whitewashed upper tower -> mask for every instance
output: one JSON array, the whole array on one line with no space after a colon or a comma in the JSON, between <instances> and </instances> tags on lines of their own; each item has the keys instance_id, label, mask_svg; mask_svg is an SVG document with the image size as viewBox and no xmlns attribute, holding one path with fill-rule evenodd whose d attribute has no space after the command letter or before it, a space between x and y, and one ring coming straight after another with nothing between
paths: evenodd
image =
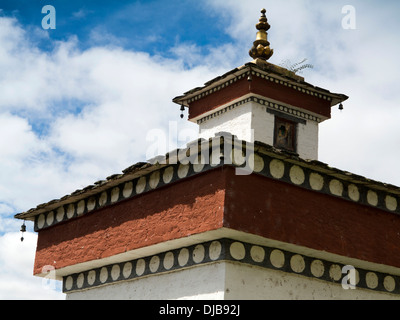
<instances>
[{"instance_id":1,"label":"whitewashed upper tower","mask_svg":"<svg viewBox=\"0 0 400 320\"><path fill-rule=\"evenodd\" d=\"M249 53L254 60L206 83L203 87L194 89L172 100L181 105L189 108L189 121L199 124L199 137L206 139L213 137L217 132L228 132L234 135L239 139L251 142L257 141L297 154L302 158L318 160L318 124L330 118L331 112L331 107L345 101L348 97L344 95L333 93L305 82L304 78L286 69L267 62L273 54L268 38L267 32L270 26L265 15L266 11L262 9L262 14L256 27L258 31L257 36Z\"/></svg>"}]
</instances>

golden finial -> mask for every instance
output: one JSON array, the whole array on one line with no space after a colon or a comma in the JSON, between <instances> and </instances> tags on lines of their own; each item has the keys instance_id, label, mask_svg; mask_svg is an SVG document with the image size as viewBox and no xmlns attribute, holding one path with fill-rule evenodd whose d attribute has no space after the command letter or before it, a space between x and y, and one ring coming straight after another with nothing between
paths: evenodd
<instances>
[{"instance_id":1,"label":"golden finial","mask_svg":"<svg viewBox=\"0 0 400 320\"><path fill-rule=\"evenodd\" d=\"M267 10L263 9L261 11L262 14L259 20L259 22L256 26L257 30L259 30L257 33L256 41L254 41L253 46L250 50L249 54L253 59L257 59L268 60L273 54L273 49L269 48L270 43L268 41L267 36L268 36L267 32L270 28L265 14Z\"/></svg>"}]
</instances>

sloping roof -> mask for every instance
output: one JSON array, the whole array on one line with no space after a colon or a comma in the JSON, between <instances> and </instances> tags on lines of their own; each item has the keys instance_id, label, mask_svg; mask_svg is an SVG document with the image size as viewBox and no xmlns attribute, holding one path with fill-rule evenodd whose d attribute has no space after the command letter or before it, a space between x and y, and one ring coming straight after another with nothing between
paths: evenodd
<instances>
[{"instance_id":1,"label":"sloping roof","mask_svg":"<svg viewBox=\"0 0 400 320\"><path fill-rule=\"evenodd\" d=\"M194 88L180 96L174 97L173 102L188 107L190 99L203 93L219 85L245 73L256 72L266 75L284 83L290 84L303 89L329 97L331 100L331 106L334 106L348 99L348 96L343 94L333 93L326 89L324 89L306 82L303 77L299 76L292 72L284 68L258 59L257 61L250 62L240 67L231 70L226 73L211 80L205 83L204 86Z\"/></svg>"},{"instance_id":2,"label":"sloping roof","mask_svg":"<svg viewBox=\"0 0 400 320\"><path fill-rule=\"evenodd\" d=\"M27 211L14 215L18 219L35 220L41 214L45 219L52 211L55 216L57 208L64 208L73 203L75 212L70 218L74 218L98 208L118 202L137 195L134 191L126 193L127 186L131 189L138 185L143 178L144 186L139 193L151 191L166 185L224 165L231 165L237 167L249 167L251 154L253 161L257 159L257 163L253 162L251 170L256 167L255 173L260 174L289 183L294 183L300 187L306 188L316 192L322 192L362 204L369 205L388 211L400 214L400 187L376 181L345 171L339 170L319 161L301 159L295 154L279 150L269 145L260 142L250 143L237 139L226 133L221 133L208 140L200 139L188 144L186 148L175 150L146 162L139 162L122 171L122 173L112 175L107 178L63 197L40 205ZM302 182L292 181L290 175L277 176L270 170L272 160L279 161L287 173L294 167L300 168L304 178ZM246 149L247 158L242 164L232 158L232 150L240 150L240 155ZM167 171L168 166L175 177L166 183L159 183L161 175ZM192 160L209 153L211 161L207 165L197 164ZM319 176L324 185L319 188L313 186L312 177ZM152 186L151 179L155 173L158 179ZM185 167L186 174L180 174L181 167ZM356 192L354 196L350 191L350 185L352 190ZM118 193L114 198L114 191ZM102 201L103 194L106 200ZM96 203L91 205L91 201Z\"/></svg>"}]
</instances>

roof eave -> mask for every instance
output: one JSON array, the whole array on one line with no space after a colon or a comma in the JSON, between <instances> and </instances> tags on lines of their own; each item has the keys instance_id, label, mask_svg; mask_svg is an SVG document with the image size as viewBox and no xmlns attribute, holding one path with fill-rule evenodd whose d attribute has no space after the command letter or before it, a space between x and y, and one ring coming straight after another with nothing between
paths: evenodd
<instances>
[{"instance_id":1,"label":"roof eave","mask_svg":"<svg viewBox=\"0 0 400 320\"><path fill-rule=\"evenodd\" d=\"M346 101L349 97L343 94L333 93L328 90L318 87L304 81L305 79L284 68L265 62L263 64L257 63L253 61L227 72L223 75L215 78L205 83L203 87L197 87L187 92L180 96L175 97L172 101L177 104L189 107L189 100L194 97L242 74L248 72L257 71L269 76L288 83L294 85L322 94L331 98L331 107Z\"/></svg>"}]
</instances>

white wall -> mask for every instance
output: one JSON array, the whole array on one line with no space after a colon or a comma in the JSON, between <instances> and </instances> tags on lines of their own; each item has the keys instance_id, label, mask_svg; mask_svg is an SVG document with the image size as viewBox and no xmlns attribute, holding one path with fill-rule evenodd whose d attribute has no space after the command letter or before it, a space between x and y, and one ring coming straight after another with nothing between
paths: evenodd
<instances>
[{"instance_id":1,"label":"white wall","mask_svg":"<svg viewBox=\"0 0 400 320\"><path fill-rule=\"evenodd\" d=\"M274 126L275 116L267 111L265 106L255 102L250 101L225 112L200 124L199 129L199 138L208 139L214 137L217 132L228 132L237 136L238 140L243 140L251 142L258 141L265 143L269 145L273 145L274 133ZM299 123L297 127L297 152L302 159L318 160L318 123L315 121L307 120L306 124Z\"/></svg>"},{"instance_id":2,"label":"white wall","mask_svg":"<svg viewBox=\"0 0 400 320\"><path fill-rule=\"evenodd\" d=\"M290 273L234 262L217 262L185 269L146 277L67 294L67 299L83 299L87 300L94 299L105 299L109 300L116 299L149 300L183 299L202 300L281 300L344 299L348 300L361 299L399 299L399 297L386 293L362 289L348 290L343 289L341 285Z\"/></svg>"},{"instance_id":3,"label":"white wall","mask_svg":"<svg viewBox=\"0 0 400 320\"><path fill-rule=\"evenodd\" d=\"M270 113L266 112L266 107L254 102L251 102L252 110L252 118L251 127L254 131L254 135L255 141L259 141L273 146L274 136L274 127L275 117Z\"/></svg>"},{"instance_id":4,"label":"white wall","mask_svg":"<svg viewBox=\"0 0 400 320\"><path fill-rule=\"evenodd\" d=\"M67 300L88 300L93 299L104 300L155 300L178 299L195 299L222 300L224 297L225 273L225 262L217 262L211 264L198 266L169 273L150 276L134 280L122 282L67 294Z\"/></svg>"},{"instance_id":5,"label":"white wall","mask_svg":"<svg viewBox=\"0 0 400 320\"><path fill-rule=\"evenodd\" d=\"M350 289L346 290L340 285L312 278L301 276L291 273L287 273L270 269L258 268L260 267L233 263L226 263L226 278L225 299L230 300L246 299L253 300L360 300L399 299L399 297L389 294L362 289Z\"/></svg>"},{"instance_id":6,"label":"white wall","mask_svg":"<svg viewBox=\"0 0 400 320\"><path fill-rule=\"evenodd\" d=\"M239 140L243 140L253 142L251 134L252 107L252 103L246 103L242 105L217 116L206 121L199 125L199 138L208 139L214 137L216 133L221 132L228 132L234 135L236 135Z\"/></svg>"},{"instance_id":7,"label":"white wall","mask_svg":"<svg viewBox=\"0 0 400 320\"><path fill-rule=\"evenodd\" d=\"M308 120L306 125L299 123L297 127L298 132L297 133L298 138L297 145L298 150L297 151L301 158L305 159L316 160L318 159L318 147L319 131L318 122Z\"/></svg>"}]
</instances>

